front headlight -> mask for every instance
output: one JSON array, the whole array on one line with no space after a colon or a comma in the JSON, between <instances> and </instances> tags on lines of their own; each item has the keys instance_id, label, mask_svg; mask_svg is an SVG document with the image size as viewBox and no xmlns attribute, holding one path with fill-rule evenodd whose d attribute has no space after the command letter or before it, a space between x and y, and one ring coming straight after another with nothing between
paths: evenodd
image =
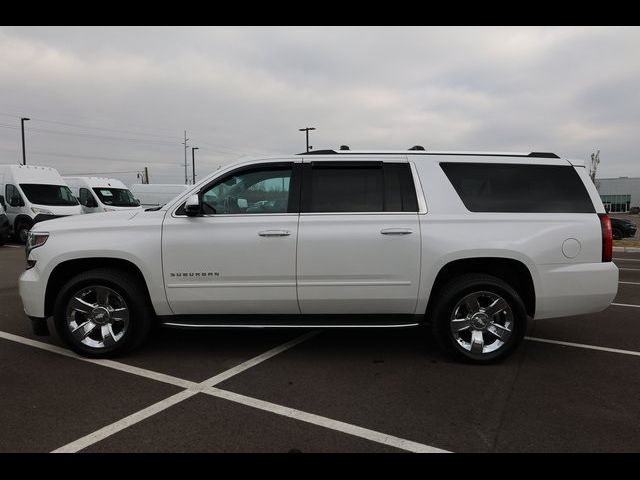
<instances>
[{"instance_id":1,"label":"front headlight","mask_svg":"<svg viewBox=\"0 0 640 480\"><path fill-rule=\"evenodd\" d=\"M30 231L28 234L25 250L27 262L27 269L31 268L35 265L35 261L29 260L29 256L32 250L41 246L44 245L49 237L49 232L34 232Z\"/></svg>"},{"instance_id":2,"label":"front headlight","mask_svg":"<svg viewBox=\"0 0 640 480\"><path fill-rule=\"evenodd\" d=\"M31 209L35 215L43 214L44 215L53 215L53 213L49 210L35 207L31 207Z\"/></svg>"}]
</instances>

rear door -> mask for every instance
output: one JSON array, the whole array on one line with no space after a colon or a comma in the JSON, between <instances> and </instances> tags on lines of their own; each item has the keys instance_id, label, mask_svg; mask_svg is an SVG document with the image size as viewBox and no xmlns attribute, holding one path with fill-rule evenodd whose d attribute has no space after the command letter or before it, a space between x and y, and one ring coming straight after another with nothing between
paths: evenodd
<instances>
[{"instance_id":1,"label":"rear door","mask_svg":"<svg viewBox=\"0 0 640 480\"><path fill-rule=\"evenodd\" d=\"M347 162L304 158L302 181L301 210L299 225L297 259L297 287L299 304L302 314L363 314L390 313L411 314L415 312L419 284L421 242L417 200L410 167L406 160L387 163L379 161L357 161Z\"/></svg>"}]
</instances>

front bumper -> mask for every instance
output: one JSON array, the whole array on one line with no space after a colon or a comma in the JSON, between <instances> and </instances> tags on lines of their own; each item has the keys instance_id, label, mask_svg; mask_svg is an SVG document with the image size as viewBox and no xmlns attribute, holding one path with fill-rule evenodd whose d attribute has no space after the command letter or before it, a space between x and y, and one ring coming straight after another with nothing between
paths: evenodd
<instances>
[{"instance_id":1,"label":"front bumper","mask_svg":"<svg viewBox=\"0 0 640 480\"><path fill-rule=\"evenodd\" d=\"M23 305L24 311L28 317L45 318L45 303L46 283L41 280L37 266L23 272L19 279L19 292Z\"/></svg>"}]
</instances>

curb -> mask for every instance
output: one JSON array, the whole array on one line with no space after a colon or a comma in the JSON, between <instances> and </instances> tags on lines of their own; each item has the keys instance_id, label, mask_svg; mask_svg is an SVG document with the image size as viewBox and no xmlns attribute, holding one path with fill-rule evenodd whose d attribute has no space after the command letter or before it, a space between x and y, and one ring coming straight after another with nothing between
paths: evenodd
<instances>
[{"instance_id":1,"label":"curb","mask_svg":"<svg viewBox=\"0 0 640 480\"><path fill-rule=\"evenodd\" d=\"M628 247L614 246L613 249L614 252L620 252L635 253L640 252L640 248L636 247Z\"/></svg>"}]
</instances>

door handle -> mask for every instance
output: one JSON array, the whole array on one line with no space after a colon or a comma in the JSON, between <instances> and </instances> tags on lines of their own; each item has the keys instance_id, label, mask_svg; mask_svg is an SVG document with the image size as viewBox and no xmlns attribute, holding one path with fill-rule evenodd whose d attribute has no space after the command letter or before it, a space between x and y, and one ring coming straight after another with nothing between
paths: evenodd
<instances>
[{"instance_id":1,"label":"door handle","mask_svg":"<svg viewBox=\"0 0 640 480\"><path fill-rule=\"evenodd\" d=\"M290 231L286 230L264 230L266 231L262 231L257 235L264 237L279 237L288 236L290 235Z\"/></svg>"},{"instance_id":2,"label":"door handle","mask_svg":"<svg viewBox=\"0 0 640 480\"><path fill-rule=\"evenodd\" d=\"M403 235L412 234L413 232L414 231L408 228L388 228L387 229L383 229L380 233L384 235Z\"/></svg>"}]
</instances>

